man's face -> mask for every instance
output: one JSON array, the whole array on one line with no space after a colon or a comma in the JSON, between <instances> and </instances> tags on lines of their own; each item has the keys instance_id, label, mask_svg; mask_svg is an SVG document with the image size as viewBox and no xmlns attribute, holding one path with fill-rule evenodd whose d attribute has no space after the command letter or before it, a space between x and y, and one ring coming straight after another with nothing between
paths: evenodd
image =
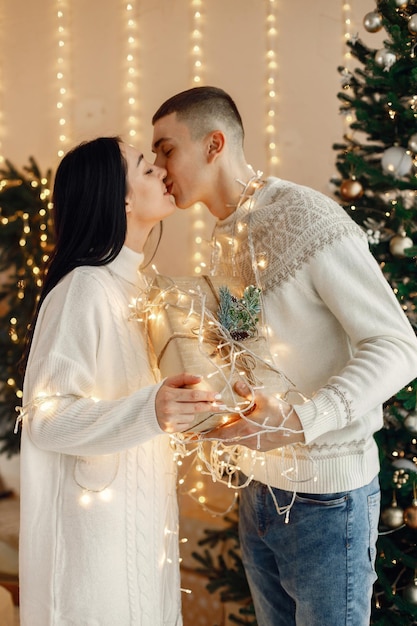
<instances>
[{"instance_id":1,"label":"man's face","mask_svg":"<svg viewBox=\"0 0 417 626\"><path fill-rule=\"evenodd\" d=\"M207 202L210 185L209 178L210 170L207 155L207 139L192 140L188 126L184 123L178 120L175 112L158 120L154 126L152 149L156 155L155 164L167 170L167 176L165 182L168 190L175 198L176 204L179 208L186 209L198 201Z\"/></svg>"}]
</instances>

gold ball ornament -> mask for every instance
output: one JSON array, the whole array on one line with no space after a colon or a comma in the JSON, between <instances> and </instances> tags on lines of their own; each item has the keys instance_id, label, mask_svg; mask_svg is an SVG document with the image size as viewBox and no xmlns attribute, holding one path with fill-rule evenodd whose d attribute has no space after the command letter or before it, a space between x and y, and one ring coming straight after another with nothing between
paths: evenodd
<instances>
[{"instance_id":1,"label":"gold ball ornament","mask_svg":"<svg viewBox=\"0 0 417 626\"><path fill-rule=\"evenodd\" d=\"M412 135L411 135L408 141L408 147L413 153L417 154L417 133L416 133Z\"/></svg>"},{"instance_id":2,"label":"gold ball ornament","mask_svg":"<svg viewBox=\"0 0 417 626\"><path fill-rule=\"evenodd\" d=\"M363 195L363 188L361 184L358 180L354 179L347 179L342 181L340 188L340 192L341 196L344 200L353 200L359 198Z\"/></svg>"},{"instance_id":3,"label":"gold ball ornament","mask_svg":"<svg viewBox=\"0 0 417 626\"><path fill-rule=\"evenodd\" d=\"M363 23L364 27L368 32L373 33L378 32L382 27L382 19L380 14L374 11L368 13L364 16Z\"/></svg>"},{"instance_id":4,"label":"gold ball ornament","mask_svg":"<svg viewBox=\"0 0 417 626\"><path fill-rule=\"evenodd\" d=\"M408 4L408 0L394 0L394 3L396 7L401 8L405 8Z\"/></svg>"},{"instance_id":5,"label":"gold ball ornament","mask_svg":"<svg viewBox=\"0 0 417 626\"><path fill-rule=\"evenodd\" d=\"M407 507L404 511L403 518L404 516L404 521L407 526L412 529L417 529L417 499L413 499L411 506Z\"/></svg>"},{"instance_id":6,"label":"gold ball ornament","mask_svg":"<svg viewBox=\"0 0 417 626\"><path fill-rule=\"evenodd\" d=\"M411 604L416 605L417 605L417 578L413 578L415 579L404 588L402 596L404 597L402 598Z\"/></svg>"},{"instance_id":7,"label":"gold ball ornament","mask_svg":"<svg viewBox=\"0 0 417 626\"><path fill-rule=\"evenodd\" d=\"M381 513L381 520L384 526L393 529L398 528L404 524L404 511L398 506L396 502L393 502L390 507L384 509Z\"/></svg>"},{"instance_id":8,"label":"gold ball ornament","mask_svg":"<svg viewBox=\"0 0 417 626\"><path fill-rule=\"evenodd\" d=\"M393 236L390 241L389 246L390 251L393 256L397 258L405 258L406 256L404 253L406 249L413 247L413 240L405 235L405 234L398 234Z\"/></svg>"},{"instance_id":9,"label":"gold ball ornament","mask_svg":"<svg viewBox=\"0 0 417 626\"><path fill-rule=\"evenodd\" d=\"M412 34L417 34L417 14L414 14L409 17L408 24L407 24L409 32Z\"/></svg>"}]
</instances>

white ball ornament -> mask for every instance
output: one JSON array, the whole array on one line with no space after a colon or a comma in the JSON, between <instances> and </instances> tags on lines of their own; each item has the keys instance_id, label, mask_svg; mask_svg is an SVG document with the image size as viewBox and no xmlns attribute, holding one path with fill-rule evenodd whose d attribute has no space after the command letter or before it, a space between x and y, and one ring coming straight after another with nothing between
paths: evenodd
<instances>
[{"instance_id":1,"label":"white ball ornament","mask_svg":"<svg viewBox=\"0 0 417 626\"><path fill-rule=\"evenodd\" d=\"M413 578L415 579L405 587L403 591L403 597L406 601L410 603L410 604L417 605L417 578Z\"/></svg>"},{"instance_id":2,"label":"white ball ornament","mask_svg":"<svg viewBox=\"0 0 417 626\"><path fill-rule=\"evenodd\" d=\"M403 509L392 503L391 506L381 511L381 520L384 526L391 528L398 528L404 524L403 513L404 515Z\"/></svg>"},{"instance_id":3,"label":"white ball ornament","mask_svg":"<svg viewBox=\"0 0 417 626\"><path fill-rule=\"evenodd\" d=\"M387 149L383 154L381 161L381 165L384 173L397 177L401 177L409 174L413 165L413 161L411 156L404 147L394 146Z\"/></svg>"},{"instance_id":4,"label":"white ball ornament","mask_svg":"<svg viewBox=\"0 0 417 626\"><path fill-rule=\"evenodd\" d=\"M394 2L395 6L401 8L405 8L408 4L408 0L394 0Z\"/></svg>"},{"instance_id":5,"label":"white ball ornament","mask_svg":"<svg viewBox=\"0 0 417 626\"><path fill-rule=\"evenodd\" d=\"M368 13L364 16L363 23L364 27L368 32L373 33L378 32L382 27L382 19L379 13L373 11Z\"/></svg>"},{"instance_id":6,"label":"white ball ornament","mask_svg":"<svg viewBox=\"0 0 417 626\"><path fill-rule=\"evenodd\" d=\"M405 250L413 246L413 240L404 234L397 234L390 239L389 248L392 255L397 258L405 258L406 255L404 254Z\"/></svg>"},{"instance_id":7,"label":"white ball ornament","mask_svg":"<svg viewBox=\"0 0 417 626\"><path fill-rule=\"evenodd\" d=\"M408 24L407 24L409 32L412 34L417 34L417 14L414 14L409 17Z\"/></svg>"},{"instance_id":8,"label":"white ball ornament","mask_svg":"<svg viewBox=\"0 0 417 626\"><path fill-rule=\"evenodd\" d=\"M396 55L388 50L383 48L376 52L375 56L375 60L376 64L384 69L390 69L396 61Z\"/></svg>"},{"instance_id":9,"label":"white ball ornament","mask_svg":"<svg viewBox=\"0 0 417 626\"><path fill-rule=\"evenodd\" d=\"M414 411L406 416L404 420L404 424L408 431L409 431L414 434L417 434L417 412ZM414 471L417 472L417 467L416 465Z\"/></svg>"},{"instance_id":10,"label":"white ball ornament","mask_svg":"<svg viewBox=\"0 0 417 626\"><path fill-rule=\"evenodd\" d=\"M417 133L416 133L412 135L411 135L408 142L408 147L413 153L417 153Z\"/></svg>"}]
</instances>

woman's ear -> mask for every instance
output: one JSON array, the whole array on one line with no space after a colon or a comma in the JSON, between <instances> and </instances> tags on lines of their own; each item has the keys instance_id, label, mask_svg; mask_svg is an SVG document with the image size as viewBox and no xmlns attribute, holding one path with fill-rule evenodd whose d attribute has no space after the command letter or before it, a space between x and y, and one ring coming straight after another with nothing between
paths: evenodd
<instances>
[{"instance_id":1,"label":"woman's ear","mask_svg":"<svg viewBox=\"0 0 417 626\"><path fill-rule=\"evenodd\" d=\"M217 130L210 133L208 137L208 142L207 146L208 146L207 154L209 162L214 160L220 155L224 148L225 144L225 137L223 131Z\"/></svg>"},{"instance_id":2,"label":"woman's ear","mask_svg":"<svg viewBox=\"0 0 417 626\"><path fill-rule=\"evenodd\" d=\"M125 206L126 214L128 214L132 211L131 202L129 195L125 197Z\"/></svg>"}]
</instances>

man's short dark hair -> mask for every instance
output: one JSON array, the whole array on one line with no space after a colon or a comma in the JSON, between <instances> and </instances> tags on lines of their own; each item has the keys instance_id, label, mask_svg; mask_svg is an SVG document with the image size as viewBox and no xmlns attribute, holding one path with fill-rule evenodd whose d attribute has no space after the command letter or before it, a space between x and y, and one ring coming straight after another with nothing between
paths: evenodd
<instances>
[{"instance_id":1,"label":"man's short dark hair","mask_svg":"<svg viewBox=\"0 0 417 626\"><path fill-rule=\"evenodd\" d=\"M220 88L209 86L202 86L189 89L172 96L161 105L153 116L152 124L165 116L176 113L179 120L186 122L189 127L193 139L199 138L211 130L216 121L222 122L232 131L234 136L242 145L244 137L244 132L242 120L236 105L230 95Z\"/></svg>"}]
</instances>

